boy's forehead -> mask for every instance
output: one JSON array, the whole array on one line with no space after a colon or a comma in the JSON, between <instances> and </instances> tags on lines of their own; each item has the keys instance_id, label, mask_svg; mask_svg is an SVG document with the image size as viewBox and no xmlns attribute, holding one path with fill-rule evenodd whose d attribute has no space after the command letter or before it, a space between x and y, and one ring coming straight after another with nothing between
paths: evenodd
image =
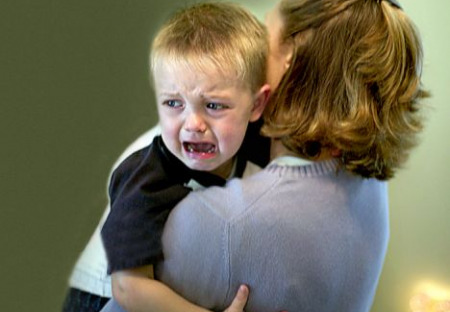
<instances>
[{"instance_id":1,"label":"boy's forehead","mask_svg":"<svg viewBox=\"0 0 450 312\"><path fill-rule=\"evenodd\" d=\"M205 56L198 56L196 57L160 57L157 61L156 66L162 66L171 70L202 73L205 75L212 75L219 74L232 77L237 77L237 70L234 65L230 64L221 60L217 60L211 57Z\"/></svg>"},{"instance_id":2,"label":"boy's forehead","mask_svg":"<svg viewBox=\"0 0 450 312\"><path fill-rule=\"evenodd\" d=\"M206 81L210 89L228 86L238 86L243 87L247 85L242 80L237 71L230 67L220 66L207 59L202 63L202 60L190 62L186 61L177 61L169 59L167 60L157 62L153 69L153 75L156 82L162 82L167 86L172 80L172 84L178 84L181 82L184 84L194 83L200 81Z\"/></svg>"}]
</instances>

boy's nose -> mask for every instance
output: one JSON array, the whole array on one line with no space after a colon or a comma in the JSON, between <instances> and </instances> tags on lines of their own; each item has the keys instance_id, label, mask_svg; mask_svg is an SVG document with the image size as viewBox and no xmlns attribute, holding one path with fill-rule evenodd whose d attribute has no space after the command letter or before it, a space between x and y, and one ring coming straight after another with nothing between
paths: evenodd
<instances>
[{"instance_id":1,"label":"boy's nose","mask_svg":"<svg viewBox=\"0 0 450 312\"><path fill-rule=\"evenodd\" d=\"M196 113L190 113L186 118L184 125L184 129L189 132L197 132L204 133L206 130L206 124L200 114Z\"/></svg>"}]
</instances>

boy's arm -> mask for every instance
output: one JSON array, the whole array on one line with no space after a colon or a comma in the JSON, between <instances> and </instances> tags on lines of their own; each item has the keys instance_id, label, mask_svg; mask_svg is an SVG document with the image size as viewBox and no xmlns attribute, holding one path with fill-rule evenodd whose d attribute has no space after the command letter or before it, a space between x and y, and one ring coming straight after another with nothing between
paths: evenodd
<instances>
[{"instance_id":1,"label":"boy's arm","mask_svg":"<svg viewBox=\"0 0 450 312\"><path fill-rule=\"evenodd\" d=\"M208 175L211 184L224 184L225 180L207 173L191 171L165 147L162 138L158 136L153 141L151 145L134 153L121 163L112 174L109 192L111 210L101 230L101 235L108 261L108 273L156 263L161 260L163 256L162 252L161 237L166 220L171 210L191 191L183 185L193 178L197 178L197 175Z\"/></svg>"},{"instance_id":2,"label":"boy's arm","mask_svg":"<svg viewBox=\"0 0 450 312\"><path fill-rule=\"evenodd\" d=\"M166 285L158 281L153 279L153 269L151 265L128 270L119 271L112 274L112 288L114 299L128 312L179 312L205 312L210 311L188 301L176 293ZM224 312L243 312L248 296L248 288L244 285L239 288L236 296L231 304Z\"/></svg>"}]
</instances>

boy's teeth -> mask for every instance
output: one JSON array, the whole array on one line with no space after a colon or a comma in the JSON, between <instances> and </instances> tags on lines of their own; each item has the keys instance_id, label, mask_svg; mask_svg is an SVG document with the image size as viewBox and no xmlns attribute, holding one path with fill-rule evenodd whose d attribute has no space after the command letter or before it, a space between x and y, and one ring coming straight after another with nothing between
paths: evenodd
<instances>
[{"instance_id":1,"label":"boy's teeth","mask_svg":"<svg viewBox=\"0 0 450 312\"><path fill-rule=\"evenodd\" d=\"M185 145L185 149L189 152L194 153L192 152L207 153L211 153L215 152L215 147L213 144L207 143L200 143L196 144L192 143L186 143Z\"/></svg>"}]
</instances>

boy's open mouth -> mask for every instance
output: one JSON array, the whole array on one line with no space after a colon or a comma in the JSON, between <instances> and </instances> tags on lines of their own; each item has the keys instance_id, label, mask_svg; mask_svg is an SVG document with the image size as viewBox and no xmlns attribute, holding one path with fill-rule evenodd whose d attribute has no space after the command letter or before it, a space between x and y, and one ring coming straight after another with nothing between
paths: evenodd
<instances>
[{"instance_id":1,"label":"boy's open mouth","mask_svg":"<svg viewBox=\"0 0 450 312\"><path fill-rule=\"evenodd\" d=\"M211 154L215 152L217 147L213 144L209 143L198 143L188 142L184 142L183 145L185 151L191 153L196 153Z\"/></svg>"}]
</instances>

